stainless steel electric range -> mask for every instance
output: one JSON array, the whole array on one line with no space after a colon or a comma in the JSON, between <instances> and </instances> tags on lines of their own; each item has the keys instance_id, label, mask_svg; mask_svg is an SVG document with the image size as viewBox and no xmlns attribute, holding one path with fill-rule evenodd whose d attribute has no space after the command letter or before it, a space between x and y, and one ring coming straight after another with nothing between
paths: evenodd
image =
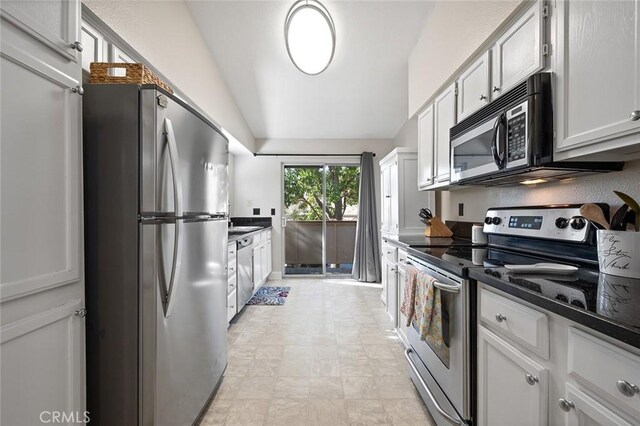
<instances>
[{"instance_id":1,"label":"stainless steel electric range","mask_svg":"<svg viewBox=\"0 0 640 426\"><path fill-rule=\"evenodd\" d=\"M475 246L458 241L455 245L424 246L408 246L409 263L437 278L436 287L440 288L443 302L443 323L445 348L435 348L419 338L417 331L410 326L404 329L410 344L405 353L408 362L410 376L438 425L474 424L475 392L476 296L477 281L481 281L522 299L640 348L640 313L635 307L640 306L640 281L603 275L598 272L595 227L579 215L579 205L556 205L536 207L492 208L487 211L484 227L488 240L487 247ZM575 272L570 274L538 273L515 273L505 265L532 265L538 263L555 263L577 267ZM608 216L608 205L600 205Z\"/></svg>"}]
</instances>

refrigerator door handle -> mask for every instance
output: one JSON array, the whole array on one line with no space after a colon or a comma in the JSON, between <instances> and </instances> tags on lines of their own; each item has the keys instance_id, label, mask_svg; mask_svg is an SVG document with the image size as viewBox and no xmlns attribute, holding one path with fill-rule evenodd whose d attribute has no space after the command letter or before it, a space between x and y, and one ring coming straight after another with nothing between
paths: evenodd
<instances>
[{"instance_id":1,"label":"refrigerator door handle","mask_svg":"<svg viewBox=\"0 0 640 426\"><path fill-rule=\"evenodd\" d=\"M180 273L181 265L181 256L182 246L180 242L180 238L183 221L178 219L175 223L174 232L174 243L171 272L169 282L167 286L162 289L164 316L169 317L172 313L178 287L178 277Z\"/></svg>"},{"instance_id":2,"label":"refrigerator door handle","mask_svg":"<svg viewBox=\"0 0 640 426\"><path fill-rule=\"evenodd\" d=\"M177 219L183 215L182 204L182 193L181 176L179 168L179 161L176 142L172 124L170 119L166 118L164 120L165 135L166 134L169 151L170 162L172 171L175 215Z\"/></svg>"}]
</instances>

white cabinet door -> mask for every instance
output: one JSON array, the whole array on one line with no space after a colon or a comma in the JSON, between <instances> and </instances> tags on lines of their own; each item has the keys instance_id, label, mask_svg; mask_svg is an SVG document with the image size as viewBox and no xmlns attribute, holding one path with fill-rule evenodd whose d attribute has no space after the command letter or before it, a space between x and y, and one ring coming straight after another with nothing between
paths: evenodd
<instances>
[{"instance_id":1,"label":"white cabinet door","mask_svg":"<svg viewBox=\"0 0 640 426\"><path fill-rule=\"evenodd\" d=\"M548 424L548 371L538 364L482 326L478 326L478 402L479 426L511 426L517 423L520 426L542 426Z\"/></svg>"},{"instance_id":2,"label":"white cabinet door","mask_svg":"<svg viewBox=\"0 0 640 426\"><path fill-rule=\"evenodd\" d=\"M565 426L631 426L631 423L625 420L616 414L618 410L612 407L609 410L606 406L590 397L571 384L566 383L566 396L560 404L567 410ZM560 410L560 406L555 407Z\"/></svg>"},{"instance_id":3,"label":"white cabinet door","mask_svg":"<svg viewBox=\"0 0 640 426\"><path fill-rule=\"evenodd\" d=\"M266 256L267 258L266 263L266 267L267 271L266 274L266 278L268 278L273 270L272 265L272 242L270 238L269 238L266 245Z\"/></svg>"},{"instance_id":4,"label":"white cabinet door","mask_svg":"<svg viewBox=\"0 0 640 426\"><path fill-rule=\"evenodd\" d=\"M3 17L66 59L78 63L80 52L74 43L80 43L80 0L43 0L37 1L3 0L0 4L3 13Z\"/></svg>"},{"instance_id":5,"label":"white cabinet door","mask_svg":"<svg viewBox=\"0 0 640 426\"><path fill-rule=\"evenodd\" d=\"M599 143L590 147L587 153L594 153L617 147L621 140L611 140L615 138L627 137L629 144L637 144L640 130L640 18L638 11L640 0L611 2L591 1L559 1L557 10L558 36L556 63L557 150L562 151Z\"/></svg>"},{"instance_id":6,"label":"white cabinet door","mask_svg":"<svg viewBox=\"0 0 640 426\"><path fill-rule=\"evenodd\" d=\"M81 204L80 155L81 97L71 91L79 85L80 65L76 62L77 72L74 77L63 73L40 60L39 51L49 48L38 46L32 52L16 47L20 40L14 40L10 34L2 38L0 66L2 70L0 104L2 112L2 124L0 132L1 169L0 198L2 230L0 236L2 272L0 286L0 300L4 301L79 281Z\"/></svg>"},{"instance_id":7,"label":"white cabinet door","mask_svg":"<svg viewBox=\"0 0 640 426\"><path fill-rule=\"evenodd\" d=\"M450 128L456 124L456 105L455 84L453 84L439 95L434 102L434 107L435 127L434 129L435 141L434 145L435 149L435 170L436 174L435 179L435 183L445 183L449 181L450 173Z\"/></svg>"},{"instance_id":8,"label":"white cabinet door","mask_svg":"<svg viewBox=\"0 0 640 426\"><path fill-rule=\"evenodd\" d=\"M398 164L397 160L389 165L389 186L390 184L389 201L390 216L389 225L389 232L394 233L399 233L399 213L400 205L398 181Z\"/></svg>"},{"instance_id":9,"label":"white cabinet door","mask_svg":"<svg viewBox=\"0 0 640 426\"><path fill-rule=\"evenodd\" d=\"M381 204L381 224L383 233L388 233L392 230L390 229L391 221L391 193L390 170L388 166L384 166L381 170L381 193L382 197Z\"/></svg>"},{"instance_id":10,"label":"white cabinet door","mask_svg":"<svg viewBox=\"0 0 640 426\"><path fill-rule=\"evenodd\" d=\"M75 421L63 421L68 425L82 423L84 408L84 319L75 313L82 309L83 303L81 299L73 299L61 305L46 311L0 326L0 346L2 354L1 374L3 387L0 416L0 425L31 425L51 423L51 411L57 411L71 415L77 413L81 417Z\"/></svg>"},{"instance_id":11,"label":"white cabinet door","mask_svg":"<svg viewBox=\"0 0 640 426\"><path fill-rule=\"evenodd\" d=\"M393 308L389 305L391 305L391 295L390 297L392 291L397 291L397 282L396 267L396 263L383 258L383 265L382 290L382 300L388 310Z\"/></svg>"},{"instance_id":12,"label":"white cabinet door","mask_svg":"<svg viewBox=\"0 0 640 426\"><path fill-rule=\"evenodd\" d=\"M110 62L121 63L132 63L136 62L135 60L125 53L118 47L112 44L110 47Z\"/></svg>"},{"instance_id":13,"label":"white cabinet door","mask_svg":"<svg viewBox=\"0 0 640 426\"><path fill-rule=\"evenodd\" d=\"M83 47L82 56L82 70L89 73L90 69L90 64L93 62L108 62L107 53L107 43L103 36L95 28L83 21L81 31L81 39Z\"/></svg>"},{"instance_id":14,"label":"white cabinet door","mask_svg":"<svg viewBox=\"0 0 640 426\"><path fill-rule=\"evenodd\" d=\"M434 108L432 103L418 116L418 188L423 189L433 184L434 174Z\"/></svg>"},{"instance_id":15,"label":"white cabinet door","mask_svg":"<svg viewBox=\"0 0 640 426\"><path fill-rule=\"evenodd\" d=\"M262 267L262 279L263 283L268 277L269 273L268 256L267 252L269 247L267 242L265 242L262 249L261 253Z\"/></svg>"},{"instance_id":16,"label":"white cabinet door","mask_svg":"<svg viewBox=\"0 0 640 426\"><path fill-rule=\"evenodd\" d=\"M496 42L491 53L492 65L491 95L493 100L532 74L542 69L544 65L544 58L542 54L542 33L543 23L542 10L545 3L541 0L537 0Z\"/></svg>"},{"instance_id":17,"label":"white cabinet door","mask_svg":"<svg viewBox=\"0 0 640 426\"><path fill-rule=\"evenodd\" d=\"M458 114L459 120L462 120L489 102L490 94L489 86L490 74L490 52L486 51L481 57L462 73L458 79Z\"/></svg>"}]
</instances>

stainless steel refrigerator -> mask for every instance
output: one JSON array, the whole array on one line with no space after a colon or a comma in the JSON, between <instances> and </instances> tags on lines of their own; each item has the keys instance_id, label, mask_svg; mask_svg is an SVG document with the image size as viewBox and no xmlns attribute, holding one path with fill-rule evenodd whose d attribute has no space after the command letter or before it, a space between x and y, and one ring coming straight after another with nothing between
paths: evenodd
<instances>
[{"instance_id":1,"label":"stainless steel refrigerator","mask_svg":"<svg viewBox=\"0 0 640 426\"><path fill-rule=\"evenodd\" d=\"M83 100L85 263L87 310L87 402L91 423L103 425L189 425L198 420L220 380L227 362L226 321L227 210L228 176L228 142L218 128L178 98L151 85L97 85L86 85Z\"/></svg>"}]
</instances>

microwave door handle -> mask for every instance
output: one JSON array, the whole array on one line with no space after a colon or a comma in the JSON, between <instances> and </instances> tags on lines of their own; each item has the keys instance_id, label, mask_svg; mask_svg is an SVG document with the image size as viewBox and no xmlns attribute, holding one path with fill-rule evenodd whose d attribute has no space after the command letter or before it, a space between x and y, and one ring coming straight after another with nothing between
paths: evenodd
<instances>
[{"instance_id":1,"label":"microwave door handle","mask_svg":"<svg viewBox=\"0 0 640 426\"><path fill-rule=\"evenodd\" d=\"M505 121L506 116L502 112L498 118L497 118L493 128L493 131L491 145L491 149L494 161L498 168L501 170L504 168L504 159L500 155L498 148L498 134L500 129ZM504 138L500 138L501 140Z\"/></svg>"}]
</instances>

